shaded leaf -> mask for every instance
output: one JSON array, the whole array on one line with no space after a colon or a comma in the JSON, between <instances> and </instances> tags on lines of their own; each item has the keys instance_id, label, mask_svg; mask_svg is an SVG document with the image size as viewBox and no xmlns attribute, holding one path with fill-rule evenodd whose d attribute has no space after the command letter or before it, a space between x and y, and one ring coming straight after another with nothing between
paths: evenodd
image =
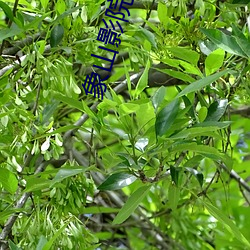
<instances>
[{"instance_id":1,"label":"shaded leaf","mask_svg":"<svg viewBox=\"0 0 250 250\"><path fill-rule=\"evenodd\" d=\"M249 4L250 1L248 0L233 0L232 3L233 4L244 4L245 5Z\"/></svg>"},{"instance_id":2,"label":"shaded leaf","mask_svg":"<svg viewBox=\"0 0 250 250\"><path fill-rule=\"evenodd\" d=\"M62 25L60 24L59 24L55 26L54 27L51 32L50 41L50 43L51 47L56 47L61 41L63 37L64 33L64 29Z\"/></svg>"},{"instance_id":3,"label":"shaded leaf","mask_svg":"<svg viewBox=\"0 0 250 250\"><path fill-rule=\"evenodd\" d=\"M206 118L204 122L213 121L217 122L217 121L221 120L220 119L224 114L226 110L228 104L228 100L226 99L221 99L223 100L216 101L210 105L208 109L208 113Z\"/></svg>"},{"instance_id":4,"label":"shaded leaf","mask_svg":"<svg viewBox=\"0 0 250 250\"><path fill-rule=\"evenodd\" d=\"M136 177L133 175L124 172L121 172L113 174L106 179L98 188L100 190L115 190L120 189L131 184L132 183L136 180Z\"/></svg>"},{"instance_id":5,"label":"shaded leaf","mask_svg":"<svg viewBox=\"0 0 250 250\"><path fill-rule=\"evenodd\" d=\"M171 178L175 185L178 186L179 173L181 169L179 168L175 168L177 167L170 166L170 172Z\"/></svg>"},{"instance_id":6,"label":"shaded leaf","mask_svg":"<svg viewBox=\"0 0 250 250\"><path fill-rule=\"evenodd\" d=\"M178 99L176 99L174 100L164 108L162 109L156 117L155 128L156 132L156 136L161 136L166 133L174 122L178 113L179 108L179 104Z\"/></svg>"},{"instance_id":7,"label":"shaded leaf","mask_svg":"<svg viewBox=\"0 0 250 250\"><path fill-rule=\"evenodd\" d=\"M144 185L136 190L128 199L115 218L112 223L113 224L120 224L126 220L134 211L136 209L143 199L147 194L151 186L149 185Z\"/></svg>"},{"instance_id":8,"label":"shaded leaf","mask_svg":"<svg viewBox=\"0 0 250 250\"><path fill-rule=\"evenodd\" d=\"M186 167L185 169L193 175L195 176L195 177L198 181L201 187L202 187L204 179L204 177L202 173L193 168Z\"/></svg>"}]
</instances>

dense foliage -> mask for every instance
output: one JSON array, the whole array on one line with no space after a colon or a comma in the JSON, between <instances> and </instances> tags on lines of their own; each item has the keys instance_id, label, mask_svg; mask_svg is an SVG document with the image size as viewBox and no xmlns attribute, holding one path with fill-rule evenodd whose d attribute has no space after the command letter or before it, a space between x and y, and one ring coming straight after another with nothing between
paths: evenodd
<instances>
[{"instance_id":1,"label":"dense foliage","mask_svg":"<svg viewBox=\"0 0 250 250\"><path fill-rule=\"evenodd\" d=\"M134 1L133 5L127 5L130 15L123 9L128 22L120 22L124 33L120 35L121 44L117 46L96 41L100 28L105 28L103 20L110 20L104 13L112 1L68 0L9 0L0 2L0 103L1 107L0 122L0 249L35 249L39 250L58 249L233 249L250 249L250 209L250 188L249 151L250 143L249 70L250 45L248 0L221 1L185 0ZM98 46L118 51L110 76L105 82L107 89L102 100L86 94L82 86L88 73L96 72L104 78L108 76L108 71L92 65L111 67L90 54L111 58L110 54Z\"/></svg>"}]
</instances>

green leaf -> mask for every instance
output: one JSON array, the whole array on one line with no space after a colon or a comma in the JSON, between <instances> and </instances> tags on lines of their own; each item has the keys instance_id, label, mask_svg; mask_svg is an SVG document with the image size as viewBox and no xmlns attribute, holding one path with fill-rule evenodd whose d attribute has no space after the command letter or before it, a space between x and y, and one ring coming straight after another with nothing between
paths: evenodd
<instances>
[{"instance_id":1,"label":"green leaf","mask_svg":"<svg viewBox=\"0 0 250 250\"><path fill-rule=\"evenodd\" d=\"M203 122L205 119L207 115L208 109L204 106L202 106L198 112L198 117L200 122Z\"/></svg>"},{"instance_id":2,"label":"green leaf","mask_svg":"<svg viewBox=\"0 0 250 250\"><path fill-rule=\"evenodd\" d=\"M64 32L64 27L60 24L59 24L55 26L54 27L51 32L50 41L50 43L51 47L55 47L60 43L63 38Z\"/></svg>"},{"instance_id":3,"label":"green leaf","mask_svg":"<svg viewBox=\"0 0 250 250\"><path fill-rule=\"evenodd\" d=\"M110 213L114 213L119 212L120 209L111 207L94 206L89 206L91 207L82 207L80 210L81 214L97 214Z\"/></svg>"},{"instance_id":4,"label":"green leaf","mask_svg":"<svg viewBox=\"0 0 250 250\"><path fill-rule=\"evenodd\" d=\"M151 99L153 106L155 110L156 112L158 108L163 101L166 93L166 87L162 86L155 92L155 93L152 97Z\"/></svg>"},{"instance_id":5,"label":"green leaf","mask_svg":"<svg viewBox=\"0 0 250 250\"><path fill-rule=\"evenodd\" d=\"M15 25L10 28L4 29L2 29L0 31L0 42L7 38L14 36L16 36L23 32L24 30L19 28L19 27Z\"/></svg>"},{"instance_id":6,"label":"green leaf","mask_svg":"<svg viewBox=\"0 0 250 250\"><path fill-rule=\"evenodd\" d=\"M182 170L179 168L175 168L177 167L170 166L170 172L171 178L175 185L178 186L179 172Z\"/></svg>"},{"instance_id":7,"label":"green leaf","mask_svg":"<svg viewBox=\"0 0 250 250\"><path fill-rule=\"evenodd\" d=\"M134 37L139 40L140 43L141 41L142 45L145 40L146 40L150 42L152 47L155 48L157 48L157 45L155 39L155 35L153 33L146 29L141 27L140 26L138 30L138 26L137 26Z\"/></svg>"},{"instance_id":8,"label":"green leaf","mask_svg":"<svg viewBox=\"0 0 250 250\"><path fill-rule=\"evenodd\" d=\"M195 81L195 79L187 74L182 72L171 69L159 69L157 68L155 69L166 74L168 74L168 75L181 80L185 82L185 81L190 83L194 81Z\"/></svg>"},{"instance_id":9,"label":"green leaf","mask_svg":"<svg viewBox=\"0 0 250 250\"><path fill-rule=\"evenodd\" d=\"M167 7L165 3L161 2L159 2L157 6L157 11L158 17L160 21L162 24L166 24L168 20L168 16L166 15L167 11Z\"/></svg>"},{"instance_id":10,"label":"green leaf","mask_svg":"<svg viewBox=\"0 0 250 250\"><path fill-rule=\"evenodd\" d=\"M49 188L51 184L51 180L46 179L41 177L38 178L37 176L26 177L26 187L24 191L25 192L37 191L42 190Z\"/></svg>"},{"instance_id":11,"label":"green leaf","mask_svg":"<svg viewBox=\"0 0 250 250\"><path fill-rule=\"evenodd\" d=\"M113 174L106 179L98 188L100 190L117 190L129 185L134 182L137 178L133 175L124 172L121 172Z\"/></svg>"},{"instance_id":12,"label":"green leaf","mask_svg":"<svg viewBox=\"0 0 250 250\"><path fill-rule=\"evenodd\" d=\"M168 50L176 57L191 63L192 65L196 66L199 60L200 54L197 52L189 49L178 47L167 48L169 49Z\"/></svg>"},{"instance_id":13,"label":"green leaf","mask_svg":"<svg viewBox=\"0 0 250 250\"><path fill-rule=\"evenodd\" d=\"M20 248L16 245L10 240L8 241L10 249L11 250L23 250Z\"/></svg>"},{"instance_id":14,"label":"green leaf","mask_svg":"<svg viewBox=\"0 0 250 250\"><path fill-rule=\"evenodd\" d=\"M177 98L187 94L193 92L200 90L210 84L217 80L224 75L232 71L228 70L224 70L220 72L219 72L201 79L194 82L189 85L182 91L177 95Z\"/></svg>"},{"instance_id":15,"label":"green leaf","mask_svg":"<svg viewBox=\"0 0 250 250\"><path fill-rule=\"evenodd\" d=\"M228 218L223 212L211 204L200 199L203 203L210 214L214 217L220 222L221 222L226 229L234 236L239 240L246 246L249 248L250 248L250 243L240 231L233 221Z\"/></svg>"},{"instance_id":16,"label":"green leaf","mask_svg":"<svg viewBox=\"0 0 250 250\"><path fill-rule=\"evenodd\" d=\"M233 4L241 4L245 5L249 4L250 1L248 0L233 0L232 3Z\"/></svg>"},{"instance_id":17,"label":"green leaf","mask_svg":"<svg viewBox=\"0 0 250 250\"><path fill-rule=\"evenodd\" d=\"M121 209L117 215L112 223L113 224L120 224L126 220L134 211L136 209L143 199L147 194L151 186L149 185L145 185L139 188L131 195L130 196L127 201Z\"/></svg>"},{"instance_id":18,"label":"green leaf","mask_svg":"<svg viewBox=\"0 0 250 250\"><path fill-rule=\"evenodd\" d=\"M7 169L3 168L0 168L0 182L4 188L5 189L12 194L14 194L16 191L18 187L18 181L16 177L12 172Z\"/></svg>"},{"instance_id":19,"label":"green leaf","mask_svg":"<svg viewBox=\"0 0 250 250\"><path fill-rule=\"evenodd\" d=\"M51 186L55 184L56 183L60 182L65 179L71 176L73 176L83 172L85 172L86 169L82 167L76 166L78 167L69 166L67 167L61 168L58 172L54 178L51 183Z\"/></svg>"},{"instance_id":20,"label":"green leaf","mask_svg":"<svg viewBox=\"0 0 250 250\"><path fill-rule=\"evenodd\" d=\"M136 87L134 95L136 99L142 91L147 87L148 83L148 73L150 66L150 61L148 60L144 71L139 80Z\"/></svg>"},{"instance_id":21,"label":"green leaf","mask_svg":"<svg viewBox=\"0 0 250 250\"><path fill-rule=\"evenodd\" d=\"M135 112L140 109L140 105L139 104L131 103L121 103L123 104L119 105L120 113L123 114L130 114Z\"/></svg>"},{"instance_id":22,"label":"green leaf","mask_svg":"<svg viewBox=\"0 0 250 250\"><path fill-rule=\"evenodd\" d=\"M216 29L208 29L200 28L201 32L202 32L213 42L220 48L232 54L238 55L242 57L246 57L246 55L241 48L237 42L236 38L232 36L229 36L225 34L221 31Z\"/></svg>"},{"instance_id":23,"label":"green leaf","mask_svg":"<svg viewBox=\"0 0 250 250\"><path fill-rule=\"evenodd\" d=\"M220 119L224 114L226 110L228 104L228 100L226 99L221 99L223 100L216 101L210 105L208 109L208 113L206 118L204 122L213 121L219 121Z\"/></svg>"},{"instance_id":24,"label":"green leaf","mask_svg":"<svg viewBox=\"0 0 250 250\"><path fill-rule=\"evenodd\" d=\"M53 97L58 100L69 105L70 106L75 108L83 112L85 112L83 105L80 101L77 100L61 94L56 92L54 92Z\"/></svg>"},{"instance_id":25,"label":"green leaf","mask_svg":"<svg viewBox=\"0 0 250 250\"><path fill-rule=\"evenodd\" d=\"M174 99L173 101L160 111L158 115L156 117L155 126L156 136L161 136L165 134L167 132L174 122L178 113L179 107L179 103L178 99Z\"/></svg>"},{"instance_id":26,"label":"green leaf","mask_svg":"<svg viewBox=\"0 0 250 250\"><path fill-rule=\"evenodd\" d=\"M37 250L43 250L43 248L46 244L48 242L45 236L43 235L41 235L37 246L36 249Z\"/></svg>"},{"instance_id":27,"label":"green leaf","mask_svg":"<svg viewBox=\"0 0 250 250\"><path fill-rule=\"evenodd\" d=\"M216 122L218 121L203 121L205 122L195 124L195 125L192 126L195 127L217 127L217 129L220 129L228 127L228 126L233 123L230 121Z\"/></svg>"},{"instance_id":28,"label":"green leaf","mask_svg":"<svg viewBox=\"0 0 250 250\"><path fill-rule=\"evenodd\" d=\"M220 128L216 127L192 127L187 129L186 129L170 137L170 139L188 139L193 138L195 137L204 135L205 136L207 132L214 131Z\"/></svg>"},{"instance_id":29,"label":"green leaf","mask_svg":"<svg viewBox=\"0 0 250 250\"><path fill-rule=\"evenodd\" d=\"M6 16L12 21L14 21L14 17L13 13L11 9L7 4L2 1L0 1L0 8L2 8Z\"/></svg>"},{"instance_id":30,"label":"green leaf","mask_svg":"<svg viewBox=\"0 0 250 250\"><path fill-rule=\"evenodd\" d=\"M199 183L202 188L202 186L204 181L204 177L202 173L193 168L186 167L185 169L193 175L195 176Z\"/></svg>"},{"instance_id":31,"label":"green leaf","mask_svg":"<svg viewBox=\"0 0 250 250\"><path fill-rule=\"evenodd\" d=\"M65 229L68 225L69 223L69 222L67 223L63 222L65 223L60 229L55 232L53 236L45 245L42 250L47 250L51 249L52 246L54 242Z\"/></svg>"},{"instance_id":32,"label":"green leaf","mask_svg":"<svg viewBox=\"0 0 250 250\"><path fill-rule=\"evenodd\" d=\"M180 189L174 184L176 183L171 182L168 190L168 203L170 208L174 211L177 209L178 202L180 197Z\"/></svg>"},{"instance_id":33,"label":"green leaf","mask_svg":"<svg viewBox=\"0 0 250 250\"><path fill-rule=\"evenodd\" d=\"M207 76L210 75L220 69L220 68L223 64L224 61L225 51L221 49L218 49L209 54L205 61L205 72Z\"/></svg>"}]
</instances>

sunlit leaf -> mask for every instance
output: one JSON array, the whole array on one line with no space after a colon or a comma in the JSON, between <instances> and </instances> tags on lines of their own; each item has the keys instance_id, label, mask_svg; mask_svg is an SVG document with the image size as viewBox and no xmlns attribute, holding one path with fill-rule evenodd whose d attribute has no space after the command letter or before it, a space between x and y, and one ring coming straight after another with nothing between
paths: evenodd
<instances>
[{"instance_id":1,"label":"sunlit leaf","mask_svg":"<svg viewBox=\"0 0 250 250\"><path fill-rule=\"evenodd\" d=\"M0 182L5 189L12 194L14 194L16 191L18 187L18 181L16 177L12 172L7 169L3 168L0 168Z\"/></svg>"},{"instance_id":2,"label":"sunlit leaf","mask_svg":"<svg viewBox=\"0 0 250 250\"><path fill-rule=\"evenodd\" d=\"M217 80L224 75L230 72L229 70L224 70L220 72L219 72L201 79L194 82L189 85L181 92L176 96L179 97L180 97L189 93L194 92L200 90L210 84Z\"/></svg>"}]
</instances>

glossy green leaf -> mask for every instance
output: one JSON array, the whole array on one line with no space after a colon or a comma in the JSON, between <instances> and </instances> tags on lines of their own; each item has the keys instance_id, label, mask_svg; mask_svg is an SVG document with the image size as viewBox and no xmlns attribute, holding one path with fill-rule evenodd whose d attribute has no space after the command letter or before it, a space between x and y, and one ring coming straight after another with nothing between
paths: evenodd
<instances>
[{"instance_id":1,"label":"glossy green leaf","mask_svg":"<svg viewBox=\"0 0 250 250\"><path fill-rule=\"evenodd\" d=\"M170 166L170 172L171 178L175 185L178 186L179 174L181 170L180 168L175 168L177 167Z\"/></svg>"},{"instance_id":2,"label":"glossy green leaf","mask_svg":"<svg viewBox=\"0 0 250 250\"><path fill-rule=\"evenodd\" d=\"M204 177L202 173L193 168L186 167L185 169L193 175L195 176L195 177L198 181L201 187L202 187L204 181Z\"/></svg>"},{"instance_id":3,"label":"glossy green leaf","mask_svg":"<svg viewBox=\"0 0 250 250\"><path fill-rule=\"evenodd\" d=\"M233 221L226 216L222 211L214 206L210 203L203 201L202 201L209 213L214 217L220 222L221 222L228 231L232 233L232 235L242 242L246 247L250 248L250 243L240 231Z\"/></svg>"},{"instance_id":4,"label":"glossy green leaf","mask_svg":"<svg viewBox=\"0 0 250 250\"><path fill-rule=\"evenodd\" d=\"M166 133L174 122L178 113L179 107L179 103L178 99L175 99L159 112L156 118L155 126L156 136L161 136Z\"/></svg>"},{"instance_id":5,"label":"glossy green leaf","mask_svg":"<svg viewBox=\"0 0 250 250\"><path fill-rule=\"evenodd\" d=\"M178 201L179 203L180 193L180 189L172 182L169 187L168 192L168 203L170 208L174 211L177 209Z\"/></svg>"},{"instance_id":6,"label":"glossy green leaf","mask_svg":"<svg viewBox=\"0 0 250 250\"><path fill-rule=\"evenodd\" d=\"M202 32L213 42L220 48L232 54L238 55L242 57L246 57L246 55L237 42L236 38L235 37L224 34L222 31L215 29L208 29L200 28L201 32Z\"/></svg>"},{"instance_id":7,"label":"glossy green leaf","mask_svg":"<svg viewBox=\"0 0 250 250\"><path fill-rule=\"evenodd\" d=\"M223 100L216 101L209 106L208 111L207 118L206 116L205 122L211 121L215 121L215 122L220 120L220 119L224 114L226 110L228 104L228 100L226 99L221 99Z\"/></svg>"},{"instance_id":8,"label":"glossy green leaf","mask_svg":"<svg viewBox=\"0 0 250 250\"><path fill-rule=\"evenodd\" d=\"M190 93L200 90L210 84L217 80L224 75L230 72L230 70L224 70L220 72L219 72L201 79L194 82L189 85L182 91L177 95L177 98L187 94Z\"/></svg>"},{"instance_id":9,"label":"glossy green leaf","mask_svg":"<svg viewBox=\"0 0 250 250\"><path fill-rule=\"evenodd\" d=\"M59 24L55 26L54 27L51 32L50 41L50 43L51 47L55 47L60 43L63 38L64 32L64 27L60 24Z\"/></svg>"},{"instance_id":10,"label":"glossy green leaf","mask_svg":"<svg viewBox=\"0 0 250 250\"><path fill-rule=\"evenodd\" d=\"M221 49L218 49L209 54L205 61L205 72L207 76L212 74L218 70L220 69L223 64L224 61L225 51Z\"/></svg>"},{"instance_id":11,"label":"glossy green leaf","mask_svg":"<svg viewBox=\"0 0 250 250\"><path fill-rule=\"evenodd\" d=\"M100 190L117 190L129 185L135 181L136 179L136 177L134 175L123 172L121 172L113 174L106 179L98 188Z\"/></svg>"},{"instance_id":12,"label":"glossy green leaf","mask_svg":"<svg viewBox=\"0 0 250 250\"><path fill-rule=\"evenodd\" d=\"M136 190L133 194L131 194L126 202L117 215L113 221L112 224L120 224L126 220L134 211L138 206L149 191L151 186L149 185L144 185Z\"/></svg>"},{"instance_id":13,"label":"glossy green leaf","mask_svg":"<svg viewBox=\"0 0 250 250\"><path fill-rule=\"evenodd\" d=\"M166 93L166 88L163 86L161 86L155 93L151 99L154 109L157 111L158 108L163 101Z\"/></svg>"},{"instance_id":14,"label":"glossy green leaf","mask_svg":"<svg viewBox=\"0 0 250 250\"><path fill-rule=\"evenodd\" d=\"M7 169L3 168L0 168L0 182L4 188L6 190L12 194L14 194L16 191L18 187L18 181L16 177L12 172Z\"/></svg>"}]
</instances>

